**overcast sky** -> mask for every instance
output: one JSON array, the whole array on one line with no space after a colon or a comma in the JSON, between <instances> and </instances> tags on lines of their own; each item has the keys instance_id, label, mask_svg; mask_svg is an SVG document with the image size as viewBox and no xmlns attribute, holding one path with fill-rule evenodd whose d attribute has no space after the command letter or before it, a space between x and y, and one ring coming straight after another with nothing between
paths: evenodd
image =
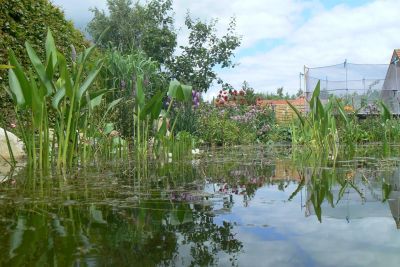
<instances>
[{"instance_id":1,"label":"overcast sky","mask_svg":"<svg viewBox=\"0 0 400 267\"><path fill-rule=\"evenodd\" d=\"M183 25L185 15L188 9L193 16L203 19L219 18L218 28L223 32L232 16L237 17L237 31L243 38L242 45L236 52L235 61L240 64L235 68L227 70L218 70L222 78L227 82L238 88L245 79L258 92L275 92L277 88L283 86L285 92L294 93L299 89L299 73L303 71L303 66L322 66L343 63L346 58L348 62L357 63L389 63L393 48L400 48L400 33L398 25L398 8L400 4L400 0L379 0L375 1L357 0L340 1L328 0L306 0L302 1L290 0L196 0L175 0L174 4L176 29L180 29ZM93 15L88 9L95 6L101 9L106 9L106 0L51 0L65 11L67 17L72 20L78 28L83 29ZM184 42L186 35L185 30L179 30L178 42ZM207 93L207 98L214 96L219 87L215 86Z\"/></svg>"}]
</instances>

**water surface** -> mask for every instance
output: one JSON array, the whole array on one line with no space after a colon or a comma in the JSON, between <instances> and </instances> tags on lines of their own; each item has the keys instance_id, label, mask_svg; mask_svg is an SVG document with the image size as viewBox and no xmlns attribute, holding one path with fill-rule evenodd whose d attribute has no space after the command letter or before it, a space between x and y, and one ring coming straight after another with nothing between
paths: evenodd
<instances>
[{"instance_id":1,"label":"water surface","mask_svg":"<svg viewBox=\"0 0 400 267\"><path fill-rule=\"evenodd\" d=\"M399 266L400 233L398 229L400 225L400 160L396 157L371 157L370 152L348 158L338 158L337 162L311 160L307 157L296 158L287 147L240 147L227 150L206 151L195 158L162 163L154 161L144 162L131 161L98 163L78 170L65 177L55 176L28 176L24 170L0 183L0 266L233 266Z\"/></svg>"}]
</instances>

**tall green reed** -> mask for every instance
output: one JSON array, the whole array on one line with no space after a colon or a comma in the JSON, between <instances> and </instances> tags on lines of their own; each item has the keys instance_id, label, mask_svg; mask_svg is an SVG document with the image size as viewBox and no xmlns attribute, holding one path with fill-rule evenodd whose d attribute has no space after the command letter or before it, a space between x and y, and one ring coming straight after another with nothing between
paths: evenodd
<instances>
[{"instance_id":1,"label":"tall green reed","mask_svg":"<svg viewBox=\"0 0 400 267\"><path fill-rule=\"evenodd\" d=\"M168 86L166 77L160 68L159 63L149 58L141 51L134 51L124 54L117 49L110 49L105 52L104 67L101 72L100 81L108 88L113 88L112 93L106 96L106 101L119 101L116 111L111 119L117 131L128 140L132 140L130 147L142 159L147 156L149 151L157 153L168 150L166 147L170 146L173 142L175 134L176 120L171 121L173 118L172 114L175 107L183 102L191 102L191 87L184 85L177 81L171 81Z\"/></svg>"},{"instance_id":2,"label":"tall green reed","mask_svg":"<svg viewBox=\"0 0 400 267\"><path fill-rule=\"evenodd\" d=\"M14 103L17 117L18 130L27 150L29 167L45 170L54 162L58 170L64 170L70 167L77 158L78 148L82 143L82 139L86 139L87 131L87 122L93 108L106 90L100 90L93 92L88 91L94 82L102 67L101 61L96 62L93 67L89 69L89 57L93 52L94 46L88 48L79 55L72 55L71 67L67 64L67 59L57 49L52 34L48 31L45 44L46 58L44 63L40 60L35 51L27 41L25 45L33 70L25 71L12 50L9 51L9 62L14 68L9 70L9 87L8 92Z\"/></svg>"},{"instance_id":3,"label":"tall green reed","mask_svg":"<svg viewBox=\"0 0 400 267\"><path fill-rule=\"evenodd\" d=\"M388 108L384 103L385 102L380 102L380 105L382 109L380 118L381 120L381 124L383 127L384 134L383 137L383 147L384 155L388 155L390 152L391 132L391 122L393 117L392 114Z\"/></svg>"},{"instance_id":4,"label":"tall green reed","mask_svg":"<svg viewBox=\"0 0 400 267\"><path fill-rule=\"evenodd\" d=\"M133 138L135 130L134 123L135 110L136 106L135 99L137 99L136 90L139 81L146 99L150 99L159 89L164 87L166 83L159 70L159 63L149 58L142 51L133 51L127 54L123 54L117 49L110 49L105 52L104 61L104 67L101 73L101 80L106 88L113 88L112 93L107 96L107 101L110 102L121 98L115 114L119 117L114 118L117 127L124 136Z\"/></svg>"},{"instance_id":5,"label":"tall green reed","mask_svg":"<svg viewBox=\"0 0 400 267\"><path fill-rule=\"evenodd\" d=\"M294 130L295 134L292 139L294 144L308 144L315 151L329 153L331 157L335 158L339 148L339 142L336 119L334 114L335 102L332 97L324 106L319 97L320 91L320 82L318 82L316 86L311 99L309 102L309 110L308 114L304 115L295 107L291 103L287 102L296 114L300 123L299 125L300 131ZM345 119L346 116L339 106L340 113Z\"/></svg>"}]
</instances>

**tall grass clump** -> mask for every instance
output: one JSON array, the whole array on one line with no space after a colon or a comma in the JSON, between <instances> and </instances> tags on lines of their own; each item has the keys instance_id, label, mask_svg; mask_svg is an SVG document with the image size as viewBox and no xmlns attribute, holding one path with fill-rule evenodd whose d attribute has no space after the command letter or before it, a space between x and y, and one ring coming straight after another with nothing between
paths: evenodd
<instances>
[{"instance_id":1,"label":"tall grass clump","mask_svg":"<svg viewBox=\"0 0 400 267\"><path fill-rule=\"evenodd\" d=\"M175 133L176 126L180 116L184 110L180 109L175 110L175 116L172 116L172 110L175 105L185 105L192 102L192 87L188 85L183 84L176 80L172 80L169 85L165 104L165 108L159 114L156 129L157 127L157 132L155 135L154 151L156 156L158 156L175 151L179 151L178 155L183 153L182 149L187 151L191 151L191 145L184 145L188 143L189 136L183 131L176 134Z\"/></svg>"},{"instance_id":2,"label":"tall grass clump","mask_svg":"<svg viewBox=\"0 0 400 267\"><path fill-rule=\"evenodd\" d=\"M72 48L71 63L67 63L66 57L57 50L52 34L48 30L45 46L46 57L43 63L29 42L25 42L25 48L31 63L31 68L27 71L23 69L13 50L9 50L9 64L15 68L9 69L9 86L7 90L14 103L19 133L25 145L28 157L29 166L44 170L48 168L52 163L60 170L64 170L72 166L81 145L88 143L88 124L94 107L99 103L106 90L88 91L94 82L102 67L102 62L98 61L93 64L88 62L89 58L94 50L94 45L88 48L78 55Z\"/></svg>"},{"instance_id":3,"label":"tall grass clump","mask_svg":"<svg viewBox=\"0 0 400 267\"><path fill-rule=\"evenodd\" d=\"M138 86L142 91L147 101L159 91L167 86L166 80L159 70L160 68L159 63L149 58L142 51L133 51L127 54L123 54L116 48L105 51L104 58L104 67L101 72L101 81L105 88L112 88L111 93L107 95L107 102L119 100L120 102L116 108L115 115L112 119L115 121L116 126L124 137L133 137L135 129L134 125L135 109L137 105L136 100L138 99L137 90Z\"/></svg>"},{"instance_id":4,"label":"tall grass clump","mask_svg":"<svg viewBox=\"0 0 400 267\"><path fill-rule=\"evenodd\" d=\"M336 106L338 108L340 116L346 118L346 115L342 109L336 105L334 100L332 97L324 106L319 97L320 91L320 82L318 82L316 86L309 104L309 111L307 115L302 115L298 109L288 102L288 104L295 112L299 120L299 131L294 127L293 131L292 142L295 144L305 144L310 145L311 149L317 152L328 152L331 157L335 158L339 148L339 141L336 118L335 119L334 110Z\"/></svg>"}]
</instances>

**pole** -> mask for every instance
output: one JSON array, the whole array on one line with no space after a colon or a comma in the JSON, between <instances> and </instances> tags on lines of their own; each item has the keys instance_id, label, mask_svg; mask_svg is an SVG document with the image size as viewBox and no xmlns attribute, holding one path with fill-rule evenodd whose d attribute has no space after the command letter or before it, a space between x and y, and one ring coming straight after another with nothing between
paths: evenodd
<instances>
[{"instance_id":1,"label":"pole","mask_svg":"<svg viewBox=\"0 0 400 267\"><path fill-rule=\"evenodd\" d=\"M303 87L305 91L305 100L307 101L304 101L304 110L306 114L308 112L307 108L308 92L307 82L308 76L308 72L306 72L306 67L304 64L303 68L304 78L304 87Z\"/></svg>"},{"instance_id":2,"label":"pole","mask_svg":"<svg viewBox=\"0 0 400 267\"><path fill-rule=\"evenodd\" d=\"M344 65L345 69L346 81L346 94L348 94L348 72L347 63L347 59L345 59Z\"/></svg>"},{"instance_id":3,"label":"pole","mask_svg":"<svg viewBox=\"0 0 400 267\"><path fill-rule=\"evenodd\" d=\"M398 82L397 67L398 57L394 63L395 69L395 80L396 84L394 90L394 98L395 98L399 88L398 86ZM398 101L396 106L397 106L396 114L399 114Z\"/></svg>"},{"instance_id":4,"label":"pole","mask_svg":"<svg viewBox=\"0 0 400 267\"><path fill-rule=\"evenodd\" d=\"M330 91L328 89L328 79L326 75L325 86L326 91Z\"/></svg>"},{"instance_id":5,"label":"pole","mask_svg":"<svg viewBox=\"0 0 400 267\"><path fill-rule=\"evenodd\" d=\"M301 78L302 74L300 71L299 76L299 91L301 91Z\"/></svg>"},{"instance_id":6,"label":"pole","mask_svg":"<svg viewBox=\"0 0 400 267\"><path fill-rule=\"evenodd\" d=\"M365 76L362 81L363 81L363 88L364 94L366 89L365 86Z\"/></svg>"},{"instance_id":7,"label":"pole","mask_svg":"<svg viewBox=\"0 0 400 267\"><path fill-rule=\"evenodd\" d=\"M368 92L366 92L365 83L365 78L364 76L362 81L363 83L363 91L362 95L365 95L365 103L363 103L362 99L363 99L361 96L360 105L360 109L363 105L367 105L368 104L370 100L369 99Z\"/></svg>"}]
</instances>

